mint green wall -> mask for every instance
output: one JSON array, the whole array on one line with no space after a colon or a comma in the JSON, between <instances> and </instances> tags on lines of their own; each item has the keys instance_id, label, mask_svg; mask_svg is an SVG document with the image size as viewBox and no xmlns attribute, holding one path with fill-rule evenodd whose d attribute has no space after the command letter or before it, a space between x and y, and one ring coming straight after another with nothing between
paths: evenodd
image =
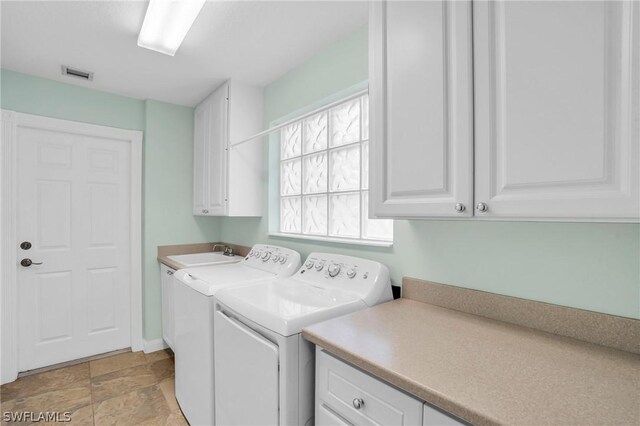
<instances>
[{"instance_id":1,"label":"mint green wall","mask_svg":"<svg viewBox=\"0 0 640 426\"><path fill-rule=\"evenodd\" d=\"M630 317L640 318L640 224L558 223L454 221L423 220L419 221L395 220L394 243L393 248L375 248L341 244L315 243L291 239L268 237L268 209L265 205L265 218L226 218L222 220L221 239L247 245L259 242L267 242L297 249L304 257L313 251L329 251L374 259L389 265L394 283L400 283L402 276L410 276L503 294ZM334 45L265 88L265 122L269 123L350 88L367 79L367 33L365 28ZM270 147L271 162L279 154ZM265 204L268 185L265 181Z\"/></svg>"},{"instance_id":2,"label":"mint green wall","mask_svg":"<svg viewBox=\"0 0 640 426\"><path fill-rule=\"evenodd\" d=\"M157 258L157 246L161 245L215 241L219 239L219 219L210 217L197 217L192 214L193 174L193 109L147 99L145 106L144 187L143 259L145 274L145 328L147 339L161 337L161 302L159 284L160 279Z\"/></svg>"},{"instance_id":3,"label":"mint green wall","mask_svg":"<svg viewBox=\"0 0 640 426\"><path fill-rule=\"evenodd\" d=\"M82 122L144 131L143 158L143 275L144 337L149 340L161 337L161 313L158 263L156 259L156 247L161 245L210 241L219 239L219 220L215 218L196 218L191 214L192 196L192 161L193 109L149 100L143 101L57 82L7 70L0 70L0 105L3 109Z\"/></svg>"},{"instance_id":4,"label":"mint green wall","mask_svg":"<svg viewBox=\"0 0 640 426\"><path fill-rule=\"evenodd\" d=\"M0 95L3 108L25 113L82 122L135 130L144 130L144 105L143 101L88 89L82 87L61 83L8 70L2 69L0 73Z\"/></svg>"}]
</instances>

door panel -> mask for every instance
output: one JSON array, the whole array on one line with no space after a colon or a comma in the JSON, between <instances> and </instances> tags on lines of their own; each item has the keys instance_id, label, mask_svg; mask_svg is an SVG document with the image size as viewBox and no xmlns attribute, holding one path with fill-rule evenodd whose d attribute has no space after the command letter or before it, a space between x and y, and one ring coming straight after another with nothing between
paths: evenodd
<instances>
[{"instance_id":1,"label":"door panel","mask_svg":"<svg viewBox=\"0 0 640 426\"><path fill-rule=\"evenodd\" d=\"M88 281L87 279L88 294L89 334L109 330L113 330L117 325L116 320L118 312L115 303L117 300L117 270L114 268L97 268L88 270Z\"/></svg>"},{"instance_id":2,"label":"door panel","mask_svg":"<svg viewBox=\"0 0 640 426\"><path fill-rule=\"evenodd\" d=\"M243 324L217 310L214 324L215 334L215 378L216 424L231 425L279 425L279 358L277 346Z\"/></svg>"},{"instance_id":3,"label":"door panel","mask_svg":"<svg viewBox=\"0 0 640 426\"><path fill-rule=\"evenodd\" d=\"M40 180L36 182L37 188L37 198L35 204L38 216L36 225L38 232L37 246L42 250L65 249L70 249L71 243L71 194L72 190L70 181L54 181ZM50 212L56 212L55 216Z\"/></svg>"},{"instance_id":4,"label":"door panel","mask_svg":"<svg viewBox=\"0 0 640 426\"><path fill-rule=\"evenodd\" d=\"M472 215L472 96L471 5L469 1L432 1L426 2L390 1L371 3L370 28L370 46L371 180L370 212L377 217L463 217ZM462 203L467 209L456 210L456 203Z\"/></svg>"},{"instance_id":5,"label":"door panel","mask_svg":"<svg viewBox=\"0 0 640 426\"><path fill-rule=\"evenodd\" d=\"M18 168L18 241L30 241L33 245L30 250L18 250L18 259L29 258L38 263L27 267L18 266L19 338L19 370L23 371L130 346L130 211L130 175L131 147L129 141L23 126L17 128Z\"/></svg>"},{"instance_id":6,"label":"door panel","mask_svg":"<svg viewBox=\"0 0 640 426\"><path fill-rule=\"evenodd\" d=\"M474 2L475 101L476 127L476 202L487 203L488 210L477 215L493 217L572 218L637 218L640 213L638 143L640 136L639 121L640 77L639 70L640 34L638 30L640 11L638 2L604 1L512 1Z\"/></svg>"},{"instance_id":7,"label":"door panel","mask_svg":"<svg viewBox=\"0 0 640 426\"><path fill-rule=\"evenodd\" d=\"M93 183L89 185L89 209L90 226L89 247L105 247L109 246L113 247L116 243L117 229L118 189L117 185L111 184L101 184Z\"/></svg>"},{"instance_id":8,"label":"door panel","mask_svg":"<svg viewBox=\"0 0 640 426\"><path fill-rule=\"evenodd\" d=\"M55 272L38 274L36 278L34 312L37 319L36 339L36 344L40 344L52 341L71 338L73 334L71 313L73 312L72 307L72 276L71 271Z\"/></svg>"}]
</instances>

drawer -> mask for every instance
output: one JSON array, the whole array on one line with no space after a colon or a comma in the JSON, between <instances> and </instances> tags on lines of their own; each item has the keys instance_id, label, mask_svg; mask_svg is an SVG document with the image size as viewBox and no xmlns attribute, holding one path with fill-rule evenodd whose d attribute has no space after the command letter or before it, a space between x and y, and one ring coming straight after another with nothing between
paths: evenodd
<instances>
[{"instance_id":1,"label":"drawer","mask_svg":"<svg viewBox=\"0 0 640 426\"><path fill-rule=\"evenodd\" d=\"M320 404L317 408L315 414L315 426L352 426L352 424L348 422L335 413L334 411L324 404Z\"/></svg>"},{"instance_id":2,"label":"drawer","mask_svg":"<svg viewBox=\"0 0 640 426\"><path fill-rule=\"evenodd\" d=\"M316 367L316 410L319 414L320 419L327 418L331 412L323 412L327 406L334 412L347 421L356 425L422 425L423 409L423 402L334 357L321 349L317 348ZM329 424L341 424L335 421Z\"/></svg>"}]
</instances>

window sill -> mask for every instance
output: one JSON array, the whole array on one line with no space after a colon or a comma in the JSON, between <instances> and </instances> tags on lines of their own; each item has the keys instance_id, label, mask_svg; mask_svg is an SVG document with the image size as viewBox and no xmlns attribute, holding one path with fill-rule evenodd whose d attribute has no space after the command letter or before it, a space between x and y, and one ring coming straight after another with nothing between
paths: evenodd
<instances>
[{"instance_id":1,"label":"window sill","mask_svg":"<svg viewBox=\"0 0 640 426\"><path fill-rule=\"evenodd\" d=\"M353 245L377 247L392 247L394 242L390 241L361 240L357 239L340 238L317 236L282 233L269 233L268 236L277 238L294 239L312 241L327 243L335 243Z\"/></svg>"}]
</instances>

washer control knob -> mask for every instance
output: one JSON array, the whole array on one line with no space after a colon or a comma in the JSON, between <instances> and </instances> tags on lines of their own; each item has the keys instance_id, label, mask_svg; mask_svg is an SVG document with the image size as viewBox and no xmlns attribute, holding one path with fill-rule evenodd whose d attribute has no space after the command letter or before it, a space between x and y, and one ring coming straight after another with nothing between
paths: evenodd
<instances>
[{"instance_id":1,"label":"washer control knob","mask_svg":"<svg viewBox=\"0 0 640 426\"><path fill-rule=\"evenodd\" d=\"M307 269L311 269L314 265L314 262L312 260L308 260L305 264L305 266Z\"/></svg>"},{"instance_id":2,"label":"washer control knob","mask_svg":"<svg viewBox=\"0 0 640 426\"><path fill-rule=\"evenodd\" d=\"M324 266L324 262L320 261L321 262L316 263L315 267L317 271L321 271L322 270Z\"/></svg>"},{"instance_id":3,"label":"washer control knob","mask_svg":"<svg viewBox=\"0 0 640 426\"><path fill-rule=\"evenodd\" d=\"M346 273L347 277L351 279L353 279L356 275L356 271L353 269L349 269Z\"/></svg>"},{"instance_id":4,"label":"washer control knob","mask_svg":"<svg viewBox=\"0 0 640 426\"><path fill-rule=\"evenodd\" d=\"M276 255L277 256L274 256L271 258L272 262L276 263L280 260L280 256Z\"/></svg>"},{"instance_id":5,"label":"washer control knob","mask_svg":"<svg viewBox=\"0 0 640 426\"><path fill-rule=\"evenodd\" d=\"M288 258L285 256L281 256L280 258L280 262L281 264L285 264L287 262Z\"/></svg>"},{"instance_id":6,"label":"washer control knob","mask_svg":"<svg viewBox=\"0 0 640 426\"><path fill-rule=\"evenodd\" d=\"M265 252L262 256L262 258L263 262L264 262L268 261L271 256L271 253L269 252Z\"/></svg>"},{"instance_id":7,"label":"washer control knob","mask_svg":"<svg viewBox=\"0 0 640 426\"><path fill-rule=\"evenodd\" d=\"M334 277L338 275L341 269L340 265L335 264L331 264L328 268L328 272L330 277Z\"/></svg>"}]
</instances>

